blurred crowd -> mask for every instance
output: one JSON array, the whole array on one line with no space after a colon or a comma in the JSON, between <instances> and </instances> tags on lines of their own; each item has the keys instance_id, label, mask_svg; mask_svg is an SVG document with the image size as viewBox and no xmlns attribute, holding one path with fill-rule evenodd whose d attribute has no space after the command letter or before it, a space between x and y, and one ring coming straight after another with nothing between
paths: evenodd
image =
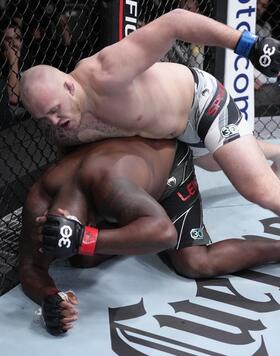
<instances>
[{"instance_id":1,"label":"blurred crowd","mask_svg":"<svg viewBox=\"0 0 280 356\"><path fill-rule=\"evenodd\" d=\"M29 67L39 64L48 64L56 67L66 72L70 72L81 58L89 56L98 50L97 32L98 32L97 14L93 12L93 0L80 0L76 1L66 0L49 1L35 0L8 0L1 3L1 19L0 23L1 37L0 68L1 72L0 83L0 94L1 122L8 121L4 118L22 117L25 113L19 101L19 81L21 73Z\"/></svg>"}]
</instances>

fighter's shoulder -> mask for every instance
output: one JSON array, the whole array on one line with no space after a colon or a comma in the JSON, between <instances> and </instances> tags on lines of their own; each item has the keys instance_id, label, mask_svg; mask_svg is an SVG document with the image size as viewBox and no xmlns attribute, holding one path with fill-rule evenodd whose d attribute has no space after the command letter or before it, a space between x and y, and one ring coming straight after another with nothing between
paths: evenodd
<instances>
[{"instance_id":1,"label":"fighter's shoulder","mask_svg":"<svg viewBox=\"0 0 280 356\"><path fill-rule=\"evenodd\" d=\"M73 177L74 173L74 162L71 166L71 162L67 163L66 159L62 159L48 167L48 168L40 178L37 182L37 188L41 193L46 195L51 196L55 195L60 189L69 179Z\"/></svg>"},{"instance_id":2,"label":"fighter's shoulder","mask_svg":"<svg viewBox=\"0 0 280 356\"><path fill-rule=\"evenodd\" d=\"M144 157L136 151L130 150L126 150L121 147L116 145L113 152L112 151L102 150L99 153L95 152L83 159L83 161L80 167L79 176L80 179L85 185L94 183L98 187L99 184L103 184L106 180L111 182L116 178L123 177L140 184L150 179L149 175L151 171L150 162Z\"/></svg>"},{"instance_id":3,"label":"fighter's shoulder","mask_svg":"<svg viewBox=\"0 0 280 356\"><path fill-rule=\"evenodd\" d=\"M100 73L102 68L97 54L94 55L86 58L85 58L79 61L76 65L72 73L79 77L84 75L88 77L88 78L92 78L92 76L95 76Z\"/></svg>"},{"instance_id":4,"label":"fighter's shoulder","mask_svg":"<svg viewBox=\"0 0 280 356\"><path fill-rule=\"evenodd\" d=\"M95 91L101 93L107 92L111 92L116 86L119 82L118 81L116 85L116 80L114 76L108 69L108 65L104 65L104 60L102 60L103 56L101 50L100 52L90 57L80 60L71 75L74 75L80 80L84 82L90 82L92 87L94 86Z\"/></svg>"}]
</instances>

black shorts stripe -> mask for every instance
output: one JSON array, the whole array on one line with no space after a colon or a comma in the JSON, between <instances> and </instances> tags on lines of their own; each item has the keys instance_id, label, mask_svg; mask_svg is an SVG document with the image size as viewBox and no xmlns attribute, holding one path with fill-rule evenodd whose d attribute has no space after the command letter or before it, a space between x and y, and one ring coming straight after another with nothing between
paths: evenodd
<instances>
[{"instance_id":1,"label":"black shorts stripe","mask_svg":"<svg viewBox=\"0 0 280 356\"><path fill-rule=\"evenodd\" d=\"M178 183L172 187L168 186L161 200L161 204L165 210L175 227L178 234L178 241L176 249L181 249L187 247L198 245L205 245L211 242L210 238L203 223L203 216L200 195L193 165L193 159L187 144L182 143L178 143L175 160L176 164L174 165L168 180Z\"/></svg>"},{"instance_id":2,"label":"black shorts stripe","mask_svg":"<svg viewBox=\"0 0 280 356\"><path fill-rule=\"evenodd\" d=\"M205 111L198 125L197 131L200 138L204 143L205 139L205 138L211 126L215 119L219 114L224 107L227 99L227 93L224 87L221 83L217 81L217 88L214 96L210 103L205 110Z\"/></svg>"}]
</instances>

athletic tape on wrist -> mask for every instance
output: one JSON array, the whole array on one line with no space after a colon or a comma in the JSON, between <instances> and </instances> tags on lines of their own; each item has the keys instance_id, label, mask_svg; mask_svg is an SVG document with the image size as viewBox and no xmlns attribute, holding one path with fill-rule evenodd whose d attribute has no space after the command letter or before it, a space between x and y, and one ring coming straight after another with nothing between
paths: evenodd
<instances>
[{"instance_id":1,"label":"athletic tape on wrist","mask_svg":"<svg viewBox=\"0 0 280 356\"><path fill-rule=\"evenodd\" d=\"M68 220L69 219L73 220L81 224L81 222L76 216L72 215L67 215L65 216Z\"/></svg>"},{"instance_id":2,"label":"athletic tape on wrist","mask_svg":"<svg viewBox=\"0 0 280 356\"><path fill-rule=\"evenodd\" d=\"M82 241L82 243L79 248L79 254L92 256L93 255L95 251L98 234L99 230L93 227L87 226L86 225Z\"/></svg>"},{"instance_id":3,"label":"athletic tape on wrist","mask_svg":"<svg viewBox=\"0 0 280 356\"><path fill-rule=\"evenodd\" d=\"M62 291L57 292L57 296L58 295L65 301L70 302L69 295L75 296L75 294L73 290L69 289L70 290L64 291L66 292Z\"/></svg>"},{"instance_id":4,"label":"athletic tape on wrist","mask_svg":"<svg viewBox=\"0 0 280 356\"><path fill-rule=\"evenodd\" d=\"M56 294L59 295L62 299L63 300L69 302L69 298L68 297L67 292L63 292L61 291Z\"/></svg>"},{"instance_id":5,"label":"athletic tape on wrist","mask_svg":"<svg viewBox=\"0 0 280 356\"><path fill-rule=\"evenodd\" d=\"M244 30L235 48L234 52L239 55L246 57L248 57L252 48L256 42L258 37L259 36L254 35L250 32L246 30Z\"/></svg>"}]
</instances>

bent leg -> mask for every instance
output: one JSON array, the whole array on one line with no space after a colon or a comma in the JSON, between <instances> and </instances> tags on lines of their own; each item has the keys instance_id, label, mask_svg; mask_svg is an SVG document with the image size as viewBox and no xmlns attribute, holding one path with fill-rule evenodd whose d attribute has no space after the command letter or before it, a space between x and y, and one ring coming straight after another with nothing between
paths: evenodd
<instances>
[{"instance_id":1,"label":"bent leg","mask_svg":"<svg viewBox=\"0 0 280 356\"><path fill-rule=\"evenodd\" d=\"M257 142L267 160L272 161L272 163L271 167L274 173L280 178L280 146L279 144L275 144L260 140L257 140ZM208 171L217 171L221 170L221 168L217 161L216 161L211 153L208 153L208 154L194 158L194 164Z\"/></svg>"},{"instance_id":2,"label":"bent leg","mask_svg":"<svg viewBox=\"0 0 280 356\"><path fill-rule=\"evenodd\" d=\"M217 149L214 153L214 157L235 188L247 199L259 205L264 208L269 209L278 215L280 215L280 182L279 180L270 167L261 149L253 135L247 135L228 143Z\"/></svg>"},{"instance_id":3,"label":"bent leg","mask_svg":"<svg viewBox=\"0 0 280 356\"><path fill-rule=\"evenodd\" d=\"M202 156L196 157L195 156L193 160L195 165L205 170L214 172L216 171L220 171L221 169L221 168L211 153L209 153L207 154Z\"/></svg>"},{"instance_id":4,"label":"bent leg","mask_svg":"<svg viewBox=\"0 0 280 356\"><path fill-rule=\"evenodd\" d=\"M280 145L267 142L261 140L257 140L257 141L267 160L273 161L271 167L275 174L280 178Z\"/></svg>"},{"instance_id":5,"label":"bent leg","mask_svg":"<svg viewBox=\"0 0 280 356\"><path fill-rule=\"evenodd\" d=\"M167 252L171 262L177 273L190 278L207 278L231 273L267 263L279 261L280 259L280 241L275 240L261 239L256 239L251 240L231 239L220 241L207 246L197 246L187 247L179 250Z\"/></svg>"}]
</instances>

